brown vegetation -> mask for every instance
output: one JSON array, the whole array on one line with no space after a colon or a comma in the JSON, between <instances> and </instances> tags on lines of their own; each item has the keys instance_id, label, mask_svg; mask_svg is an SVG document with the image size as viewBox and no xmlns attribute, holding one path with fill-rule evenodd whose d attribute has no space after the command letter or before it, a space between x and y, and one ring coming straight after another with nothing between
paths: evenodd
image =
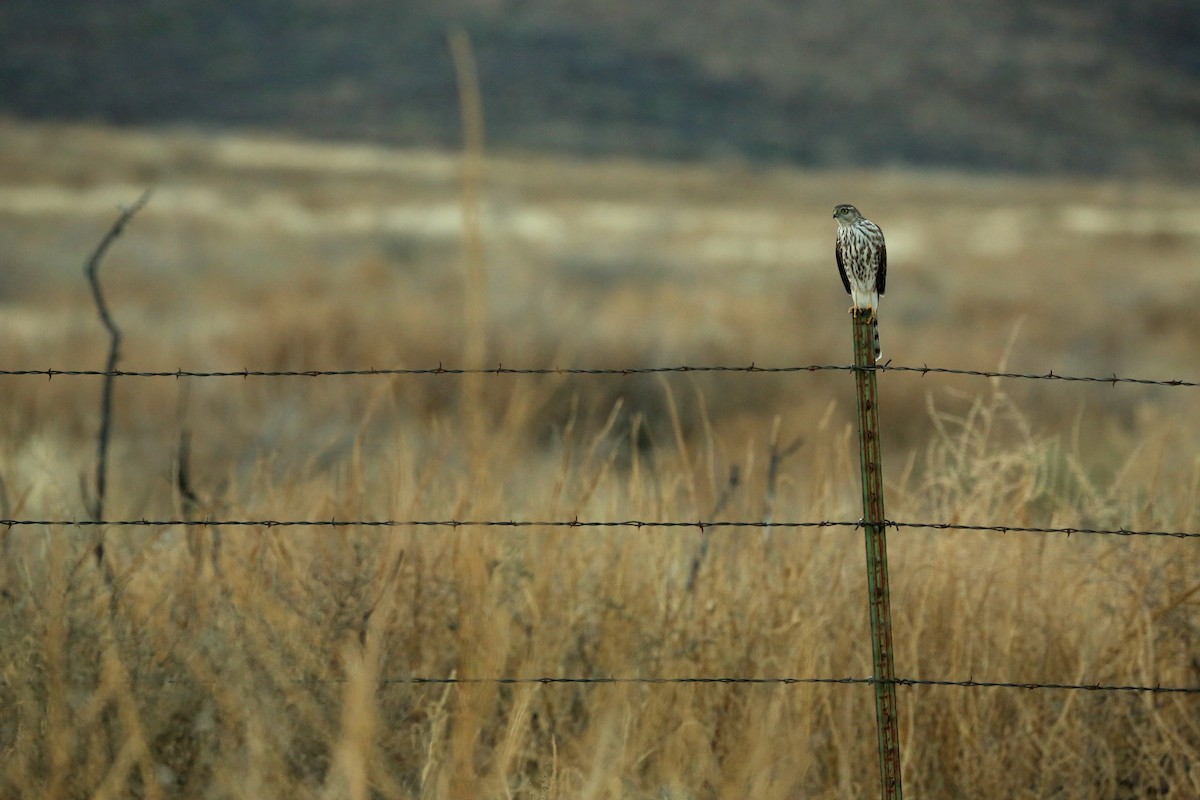
<instances>
[{"instance_id":1,"label":"brown vegetation","mask_svg":"<svg viewBox=\"0 0 1200 800\"><path fill-rule=\"evenodd\" d=\"M860 685L411 685L409 677L847 677L869 673L861 536L851 529L532 528L112 528L106 533L116 595L92 566L90 528L19 526L0 533L0 795L52 797L726 798L869 797L877 793L871 689ZM484 188L489 363L528 367L845 363L851 331L832 261L832 205L853 201L887 231L892 272L881 314L884 352L898 364L1194 379L1200 195L1160 187L1008 181L910 174L828 174L527 159L490 160ZM123 379L117 384L110 518L323 519L857 519L850 378L840 374L487 377L480 406L464 409L462 380L451 376L246 379ZM465 352L457 161L445 154L7 124L0 128L3 367L99 368L106 346L79 268L116 213L152 182L157 192L102 265L110 303L125 334L123 369L298 369L457 365ZM1200 499L1194 389L1038 383L884 373L881 377L889 517L907 520L1196 530ZM890 535L898 672L917 678L1194 686L1200 618L1193 540L900 530ZM1144 797L1200 794L1195 695L922 687L900 689L905 787L917 797ZM91 472L100 380L7 376L0 442L3 518L68 519L87 516L80 480ZM190 480L201 502L190 506L173 487L181 432L191 434ZM685 587L703 535L710 542L693 591ZM771 482L770 451L800 439Z\"/></svg>"}]
</instances>

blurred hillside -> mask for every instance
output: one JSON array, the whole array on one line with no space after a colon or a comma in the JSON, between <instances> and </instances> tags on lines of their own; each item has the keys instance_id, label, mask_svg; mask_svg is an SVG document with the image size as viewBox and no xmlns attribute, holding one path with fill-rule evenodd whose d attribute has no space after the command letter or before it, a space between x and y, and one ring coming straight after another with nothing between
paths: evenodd
<instances>
[{"instance_id":1,"label":"blurred hillside","mask_svg":"<svg viewBox=\"0 0 1200 800\"><path fill-rule=\"evenodd\" d=\"M445 39L447 28L460 24L470 32L477 49L491 144L506 149L794 162L832 167L894 165L1181 176L1200 176L1200 4L1159 0L1128 3L1117 0L947 4L930 0L860 2L759 0L730 4L712 0L405 0L249 0L245 2L66 0L8 0L0 9L0 112L39 119L87 119L123 124L193 124L242 127L414 145L454 145L459 139L455 83Z\"/></svg>"}]
</instances>

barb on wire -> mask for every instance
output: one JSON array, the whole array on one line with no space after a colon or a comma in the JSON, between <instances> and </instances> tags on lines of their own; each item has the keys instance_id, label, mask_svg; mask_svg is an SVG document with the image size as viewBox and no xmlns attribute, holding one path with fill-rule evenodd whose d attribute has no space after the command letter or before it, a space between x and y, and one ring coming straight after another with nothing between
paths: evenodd
<instances>
[{"instance_id":1,"label":"barb on wire","mask_svg":"<svg viewBox=\"0 0 1200 800\"><path fill-rule=\"evenodd\" d=\"M119 519L104 520L84 519L0 519L0 526L86 527L90 526L145 527L258 527L265 528L310 527L345 528L354 527L397 528L411 527L454 528L480 527L503 528L687 528L703 531L717 528L797 529L846 527L861 528L862 521L822 520L811 521L715 520L533 520L383 519L334 519L321 520L309 519ZM1102 535L1134 537L1200 538L1200 532L1120 528L1048 527L1001 525L976 525L947 522L917 522L885 520L886 527L975 532Z\"/></svg>"},{"instance_id":2,"label":"barb on wire","mask_svg":"<svg viewBox=\"0 0 1200 800\"><path fill-rule=\"evenodd\" d=\"M850 365L824 364L765 367L752 363L748 365L682 365L650 367L592 368L552 367L538 368L492 367L473 369L439 366L422 368L381 368L290 370L253 370L199 371L179 369L166 371L95 370L46 368L38 369L0 369L0 376L38 376L50 379L61 376L163 378L255 378L371 376L472 375L565 375L622 376L670 373L749 373L772 374L832 371L854 371L861 368ZM894 366L889 363L868 368L883 372L904 372L924 375L939 374L994 378L1096 383L1113 385L1126 384L1166 387L1200 387L1200 382L1180 379L1156 379L1116 376L1083 376L1060 374L1051 370L1044 373L1020 373L923 366Z\"/></svg>"}]
</instances>

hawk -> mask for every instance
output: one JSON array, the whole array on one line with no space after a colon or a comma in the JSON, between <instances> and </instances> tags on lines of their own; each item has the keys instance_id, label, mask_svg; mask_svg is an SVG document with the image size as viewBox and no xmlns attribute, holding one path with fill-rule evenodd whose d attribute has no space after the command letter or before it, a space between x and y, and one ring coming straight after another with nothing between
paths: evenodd
<instances>
[{"instance_id":1,"label":"hawk","mask_svg":"<svg viewBox=\"0 0 1200 800\"><path fill-rule=\"evenodd\" d=\"M840 276L845 289L852 297L851 313L864 308L870 309L874 333L874 355L877 362L881 355L877 317L880 296L884 295L887 263L884 235L880 227L863 216L855 206L841 203L834 208L833 217L838 223L835 253Z\"/></svg>"}]
</instances>

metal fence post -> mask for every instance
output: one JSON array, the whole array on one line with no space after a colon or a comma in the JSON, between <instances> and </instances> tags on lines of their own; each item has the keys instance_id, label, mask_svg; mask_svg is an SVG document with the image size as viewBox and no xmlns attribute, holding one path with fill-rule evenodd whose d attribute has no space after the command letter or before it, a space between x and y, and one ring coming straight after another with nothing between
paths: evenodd
<instances>
[{"instance_id":1,"label":"metal fence post","mask_svg":"<svg viewBox=\"0 0 1200 800\"><path fill-rule=\"evenodd\" d=\"M863 511L870 620L872 639L876 717L882 797L886 800L898 800L902 797L898 723L886 548L886 534L874 349L872 315L868 309L853 312L853 324Z\"/></svg>"}]
</instances>

